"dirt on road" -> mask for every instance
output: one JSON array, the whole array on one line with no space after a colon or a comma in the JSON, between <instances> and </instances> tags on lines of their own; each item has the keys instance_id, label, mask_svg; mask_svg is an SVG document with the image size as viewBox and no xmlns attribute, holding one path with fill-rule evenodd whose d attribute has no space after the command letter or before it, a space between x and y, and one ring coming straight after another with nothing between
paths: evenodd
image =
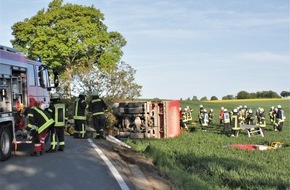
<instances>
[{"instance_id":1,"label":"dirt on road","mask_svg":"<svg viewBox=\"0 0 290 190\"><path fill-rule=\"evenodd\" d=\"M105 140L100 140L98 144L100 147L108 157L119 165L138 190L177 190L178 188L171 182L169 178L165 175L153 164L152 160L148 159L143 155L137 152L132 149L116 144Z\"/></svg>"}]
</instances>

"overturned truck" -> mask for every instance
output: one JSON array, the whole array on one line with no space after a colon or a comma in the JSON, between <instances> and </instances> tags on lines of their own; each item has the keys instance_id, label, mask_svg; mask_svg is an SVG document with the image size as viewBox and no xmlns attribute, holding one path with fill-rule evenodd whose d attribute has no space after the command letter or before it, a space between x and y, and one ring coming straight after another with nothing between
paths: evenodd
<instances>
[{"instance_id":1,"label":"overturned truck","mask_svg":"<svg viewBox=\"0 0 290 190\"><path fill-rule=\"evenodd\" d=\"M176 137L180 135L180 121L179 112L180 102L177 100L158 100L154 101L138 101L122 102L118 103L114 106L113 113L116 116L118 132L117 136L121 138L125 137L136 138L163 138Z\"/></svg>"}]
</instances>

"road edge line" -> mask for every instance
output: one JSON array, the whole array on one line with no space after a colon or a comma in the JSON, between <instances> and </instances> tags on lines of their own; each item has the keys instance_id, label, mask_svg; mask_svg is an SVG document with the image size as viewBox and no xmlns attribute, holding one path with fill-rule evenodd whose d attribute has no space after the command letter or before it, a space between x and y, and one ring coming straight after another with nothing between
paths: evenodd
<instances>
[{"instance_id":1,"label":"road edge line","mask_svg":"<svg viewBox=\"0 0 290 190\"><path fill-rule=\"evenodd\" d=\"M110 161L101 150L92 140L88 138L87 140L100 156L106 164L115 178L119 185L122 190L130 190L129 188L118 171L113 165Z\"/></svg>"}]
</instances>

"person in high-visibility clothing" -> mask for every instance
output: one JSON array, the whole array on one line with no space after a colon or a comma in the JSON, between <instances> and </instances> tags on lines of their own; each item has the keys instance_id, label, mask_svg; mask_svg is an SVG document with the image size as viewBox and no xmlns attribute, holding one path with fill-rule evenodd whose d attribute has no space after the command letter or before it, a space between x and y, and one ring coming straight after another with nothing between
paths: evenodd
<instances>
[{"instance_id":1,"label":"person in high-visibility clothing","mask_svg":"<svg viewBox=\"0 0 290 190\"><path fill-rule=\"evenodd\" d=\"M51 115L55 122L53 127L51 127L50 132L51 130L51 135L50 139L51 141L51 145L49 149L45 152L55 152L57 148L58 152L59 151L64 151L65 144L64 133L65 123L66 109L65 104L61 102L60 97L61 96L57 93L53 93L51 97L51 101L48 111Z\"/></svg>"},{"instance_id":2,"label":"person in high-visibility clothing","mask_svg":"<svg viewBox=\"0 0 290 190\"><path fill-rule=\"evenodd\" d=\"M276 116L276 121L275 123L278 131L281 132L283 129L283 125L286 118L285 113L284 115L284 111L281 106L282 105L279 105L277 106L278 110Z\"/></svg>"},{"instance_id":3,"label":"person in high-visibility clothing","mask_svg":"<svg viewBox=\"0 0 290 190\"><path fill-rule=\"evenodd\" d=\"M96 137L94 138L99 138L104 137L104 131L106 118L105 115L105 111L106 111L108 107L104 101L104 100L100 98L97 92L93 92L92 95L92 100L89 102L88 107L88 111L92 113L93 117L93 125L96 131Z\"/></svg>"},{"instance_id":4,"label":"person in high-visibility clothing","mask_svg":"<svg viewBox=\"0 0 290 190\"><path fill-rule=\"evenodd\" d=\"M75 100L74 107L74 114L73 119L74 117L74 138L86 138L86 125L85 127L86 121L86 116L85 112L87 104L85 100L85 96L84 92L82 92L78 95L80 96Z\"/></svg>"},{"instance_id":5,"label":"person in high-visibility clothing","mask_svg":"<svg viewBox=\"0 0 290 190\"><path fill-rule=\"evenodd\" d=\"M265 112L264 108L260 108L259 117L260 118L259 123L256 124L259 125L264 135L264 130L266 126L266 119Z\"/></svg>"},{"instance_id":6,"label":"person in high-visibility clothing","mask_svg":"<svg viewBox=\"0 0 290 190\"><path fill-rule=\"evenodd\" d=\"M31 156L37 156L42 155L42 151L44 151L45 147L45 139L47 135L49 128L54 124L54 120L53 119L47 111L45 111L45 103L41 102L38 107L32 107L26 112L28 117L27 131L29 132L29 139L31 139L34 144L34 150Z\"/></svg>"},{"instance_id":7,"label":"person in high-visibility clothing","mask_svg":"<svg viewBox=\"0 0 290 190\"><path fill-rule=\"evenodd\" d=\"M223 122L224 132L228 133L228 132L230 129L230 115L227 109L225 107L223 110Z\"/></svg>"},{"instance_id":8,"label":"person in high-visibility clothing","mask_svg":"<svg viewBox=\"0 0 290 190\"><path fill-rule=\"evenodd\" d=\"M206 109L203 109L202 114L201 125L202 131L207 131L209 121L209 117Z\"/></svg>"}]
</instances>

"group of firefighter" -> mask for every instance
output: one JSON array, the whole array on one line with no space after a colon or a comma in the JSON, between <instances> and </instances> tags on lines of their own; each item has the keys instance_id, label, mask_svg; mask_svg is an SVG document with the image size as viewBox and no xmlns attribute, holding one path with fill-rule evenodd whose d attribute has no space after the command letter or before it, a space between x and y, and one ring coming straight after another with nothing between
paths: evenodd
<instances>
[{"instance_id":1,"label":"group of firefighter","mask_svg":"<svg viewBox=\"0 0 290 190\"><path fill-rule=\"evenodd\" d=\"M26 109L22 109L22 114L26 117L27 125L26 129L27 131L27 139L32 141L34 143L34 147L31 156L37 156L42 155L43 151L50 153L58 151L64 151L65 145L65 127L67 119L66 116L66 105L61 100L60 94L55 93L52 94L50 103L48 108L43 102L40 102L34 106ZM107 108L107 106L103 100L99 96L96 92L92 92L92 98L87 105L85 98L86 98L85 93L80 93L78 97L74 103L74 138L78 138L85 139L86 137L86 110L92 113L93 125L96 131L95 138L103 137L103 130L105 126L105 117L104 113ZM45 140L50 131L50 148L45 151Z\"/></svg>"},{"instance_id":2,"label":"group of firefighter","mask_svg":"<svg viewBox=\"0 0 290 190\"><path fill-rule=\"evenodd\" d=\"M250 108L248 108L246 104L245 106L239 106L230 111L223 107L220 109L218 117L219 122L219 126L222 126L225 132L231 131L231 136L237 136L238 129L242 123L247 125L260 127L264 133L264 129L266 126L266 114L264 108L260 107L254 110ZM268 113L272 127L273 125L273 130L282 132L283 128L283 125L286 118L283 110L280 104L276 107L272 106ZM201 127L202 131L207 131L208 127L213 124L214 116L214 109L210 109L208 112L201 104L199 107L198 120ZM188 125L192 120L192 109L187 106L185 109L180 108L180 116L181 126L188 130Z\"/></svg>"}]
</instances>

